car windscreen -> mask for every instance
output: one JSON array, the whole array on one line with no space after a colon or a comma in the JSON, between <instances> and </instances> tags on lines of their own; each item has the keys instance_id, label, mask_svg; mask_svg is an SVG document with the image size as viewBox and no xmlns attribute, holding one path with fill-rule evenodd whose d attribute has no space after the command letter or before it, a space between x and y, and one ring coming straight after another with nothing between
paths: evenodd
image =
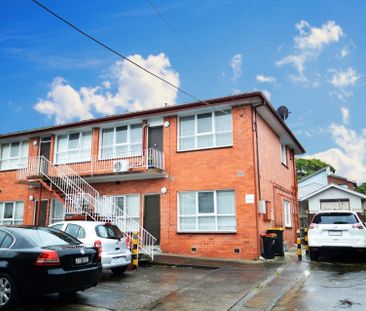
<instances>
[{"instance_id":1,"label":"car windscreen","mask_svg":"<svg viewBox=\"0 0 366 311\"><path fill-rule=\"evenodd\" d=\"M81 244L81 242L69 235L61 231L55 229L49 228L41 228L39 227L37 228L21 229L22 233L25 236L38 246L43 248L46 247L58 246L69 245L77 245Z\"/></svg>"},{"instance_id":2,"label":"car windscreen","mask_svg":"<svg viewBox=\"0 0 366 311\"><path fill-rule=\"evenodd\" d=\"M355 215L351 213L327 213L325 214L319 214L314 217L313 222L313 223L318 224L354 224L359 222L359 221Z\"/></svg>"},{"instance_id":3,"label":"car windscreen","mask_svg":"<svg viewBox=\"0 0 366 311\"><path fill-rule=\"evenodd\" d=\"M114 239L120 239L124 236L120 229L117 226L113 225L99 225L95 228L97 236L101 238Z\"/></svg>"}]
</instances>

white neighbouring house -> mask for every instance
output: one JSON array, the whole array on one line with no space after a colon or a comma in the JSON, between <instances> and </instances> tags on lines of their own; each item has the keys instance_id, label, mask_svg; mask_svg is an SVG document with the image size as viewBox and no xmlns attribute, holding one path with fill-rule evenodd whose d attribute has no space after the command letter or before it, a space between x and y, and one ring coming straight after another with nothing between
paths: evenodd
<instances>
[{"instance_id":1,"label":"white neighbouring house","mask_svg":"<svg viewBox=\"0 0 366 311\"><path fill-rule=\"evenodd\" d=\"M300 217L300 227L306 227L314 214L321 210L351 210L357 212L364 219L366 207L366 195L360 193L354 190L356 184L355 182L344 177L333 174L328 166L327 167L304 178L298 182Z\"/></svg>"}]
</instances>

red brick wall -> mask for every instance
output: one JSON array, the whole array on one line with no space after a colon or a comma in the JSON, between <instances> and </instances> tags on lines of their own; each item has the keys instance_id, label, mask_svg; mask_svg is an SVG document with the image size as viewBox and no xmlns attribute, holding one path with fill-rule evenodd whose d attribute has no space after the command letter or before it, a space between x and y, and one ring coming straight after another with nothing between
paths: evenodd
<instances>
[{"instance_id":1,"label":"red brick wall","mask_svg":"<svg viewBox=\"0 0 366 311\"><path fill-rule=\"evenodd\" d=\"M297 226L297 217L298 213L297 200L295 196L296 187L296 183L294 179L294 159L292 151L287 148L287 165L281 164L281 146L280 139L259 115L257 115L258 140L259 160L260 167L259 169L260 179L261 199L269 202L267 211L267 215L260 214L259 219L259 226L261 234L265 233L266 229L270 227L284 227L283 203L284 199L290 201L292 213L292 228L286 228L284 234L284 239L291 247L295 242L295 238Z\"/></svg>"},{"instance_id":2,"label":"red brick wall","mask_svg":"<svg viewBox=\"0 0 366 311\"><path fill-rule=\"evenodd\" d=\"M332 176L328 176L328 184L333 184L342 185L346 184L348 188L348 189L353 190L354 188L354 184L350 181L349 181Z\"/></svg>"},{"instance_id":3,"label":"red brick wall","mask_svg":"<svg viewBox=\"0 0 366 311\"><path fill-rule=\"evenodd\" d=\"M99 183L92 185L102 194L107 195L140 194L141 209L140 218L142 220L143 194L160 193L161 187L167 187L167 193L161 196L161 248L163 252L190 255L222 258L255 259L260 255L259 242L259 233L272 226L282 221L282 202L283 198L293 199L294 191L293 172L293 160L288 153L288 169L281 164L279 139L262 119L258 117L258 133L259 157L261 180L260 185L262 198L270 202L277 218L267 222L262 215L258 216L257 210L258 188L256 175L255 148L255 140L252 123L253 116L251 107L246 106L232 108L233 126L233 147L228 147L193 151L177 152L177 116L168 117L163 121L169 121L170 127L163 127L163 147L165 159L165 170L168 174L167 178L119 182ZM177 202L178 192L185 191L216 190L232 188L235 192L237 223L237 233L177 233ZM9 200L25 200L25 223L33 223L33 202L29 202L28 198L31 193L38 200L40 188L28 190L28 186L15 184L15 171L10 172L0 172L0 201ZM93 129L93 135L92 152L95 156L99 147L98 141L99 137L98 129ZM255 194L255 203L245 203L245 194ZM293 228L285 231L286 240L292 243L294 224ZM38 156L38 146L30 146L30 156ZM53 196L43 189L42 198L49 198ZM235 253L233 249L240 249L240 253ZM193 247L197 248L195 252L191 252ZM291 204L294 211L295 206Z\"/></svg>"}]
</instances>

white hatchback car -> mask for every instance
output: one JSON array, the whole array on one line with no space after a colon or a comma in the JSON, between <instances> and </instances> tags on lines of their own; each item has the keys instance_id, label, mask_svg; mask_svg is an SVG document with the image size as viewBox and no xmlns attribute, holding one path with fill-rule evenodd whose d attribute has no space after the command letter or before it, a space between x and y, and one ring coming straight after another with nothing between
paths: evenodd
<instances>
[{"instance_id":1,"label":"white hatchback car","mask_svg":"<svg viewBox=\"0 0 366 311\"><path fill-rule=\"evenodd\" d=\"M103 269L111 269L114 274L122 274L131 262L131 253L127 245L128 242L125 236L117 226L111 223L91 221L65 221L51 224L50 227L58 229L67 233L81 241L86 246L93 246L99 249L100 251L101 260Z\"/></svg>"},{"instance_id":2,"label":"white hatchback car","mask_svg":"<svg viewBox=\"0 0 366 311\"><path fill-rule=\"evenodd\" d=\"M318 260L319 254L323 249L354 249L362 251L366 251L366 228L355 211L322 211L316 213L313 218L312 222L309 227L308 235L308 239L310 251L310 260Z\"/></svg>"}]
</instances>

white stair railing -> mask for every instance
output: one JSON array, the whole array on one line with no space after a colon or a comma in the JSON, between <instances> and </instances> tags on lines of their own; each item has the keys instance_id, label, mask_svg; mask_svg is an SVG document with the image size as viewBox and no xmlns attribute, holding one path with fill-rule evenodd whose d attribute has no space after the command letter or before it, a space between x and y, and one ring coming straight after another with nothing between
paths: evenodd
<instances>
[{"instance_id":1,"label":"white stair railing","mask_svg":"<svg viewBox=\"0 0 366 311\"><path fill-rule=\"evenodd\" d=\"M99 192L88 183L69 167L65 165L54 166L49 160L42 156L40 157L30 158L27 167L21 169L17 172L18 180L23 181L26 179L34 179L38 177L42 177L47 179L51 183L52 187L57 187L64 195L66 212L73 214L84 214L97 221L107 221L112 222L119 226L122 232L132 240L134 233L137 233L138 241L138 248L142 250L153 259L154 251L154 246L156 239L131 217L126 214L125 211L121 210L110 197L106 197L100 196Z\"/></svg>"}]
</instances>

